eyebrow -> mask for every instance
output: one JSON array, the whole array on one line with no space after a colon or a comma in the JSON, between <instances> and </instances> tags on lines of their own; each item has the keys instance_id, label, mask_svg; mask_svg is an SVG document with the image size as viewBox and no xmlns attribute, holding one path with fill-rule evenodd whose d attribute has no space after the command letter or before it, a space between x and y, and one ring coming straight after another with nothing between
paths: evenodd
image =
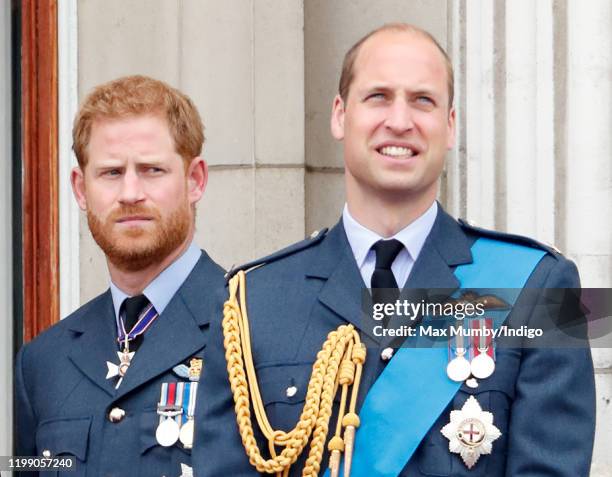
<instances>
[{"instance_id":1,"label":"eyebrow","mask_svg":"<svg viewBox=\"0 0 612 477\"><path fill-rule=\"evenodd\" d=\"M374 91L393 91L395 88L391 86L383 84L373 84L372 86L368 86L363 88L357 91L362 93L366 93ZM410 95L420 95L439 96L433 89L425 87L421 87L409 92Z\"/></svg>"}]
</instances>

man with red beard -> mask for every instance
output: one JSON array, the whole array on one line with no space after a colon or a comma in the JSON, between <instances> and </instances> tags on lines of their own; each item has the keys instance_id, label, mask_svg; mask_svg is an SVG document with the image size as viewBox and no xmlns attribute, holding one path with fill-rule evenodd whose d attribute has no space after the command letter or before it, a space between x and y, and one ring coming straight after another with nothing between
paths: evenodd
<instances>
[{"instance_id":1,"label":"man with red beard","mask_svg":"<svg viewBox=\"0 0 612 477\"><path fill-rule=\"evenodd\" d=\"M207 165L200 156L204 140L202 120L190 98L160 81L141 76L121 78L95 88L80 108L73 127L73 146L79 165L72 171L71 180L78 206L86 213L91 234L106 256L111 281L109 289L23 347L18 356L15 376L16 392L17 454L31 456L74 456L76 475L148 476L189 474L194 432L193 417L209 322L214 312L211 290L223 287L223 270L194 244L195 206L202 196L207 182Z\"/></svg>"}]
</instances>

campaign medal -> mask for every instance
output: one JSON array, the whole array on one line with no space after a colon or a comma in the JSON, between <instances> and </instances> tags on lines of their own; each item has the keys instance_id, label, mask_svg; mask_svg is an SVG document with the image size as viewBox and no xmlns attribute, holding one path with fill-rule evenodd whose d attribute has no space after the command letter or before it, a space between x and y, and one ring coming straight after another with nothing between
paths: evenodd
<instances>
[{"instance_id":1,"label":"campaign medal","mask_svg":"<svg viewBox=\"0 0 612 477\"><path fill-rule=\"evenodd\" d=\"M451 344L453 340L449 340L449 361L446 369L448 377L455 382L460 382L464 381L470 377L470 362L464 357L467 351L464 346L462 334L458 334L455 338L455 346L454 351Z\"/></svg>"},{"instance_id":2,"label":"campaign medal","mask_svg":"<svg viewBox=\"0 0 612 477\"><path fill-rule=\"evenodd\" d=\"M492 443L501 436L501 432L493 423L493 414L483 410L477 400L471 395L460 410L453 410L450 414L450 422L441 429L441 433L449 440L449 448L450 452L459 454L466 466L470 469L475 465L481 455L486 455L492 453Z\"/></svg>"},{"instance_id":3,"label":"campaign medal","mask_svg":"<svg viewBox=\"0 0 612 477\"><path fill-rule=\"evenodd\" d=\"M180 430L179 439L180 441L186 449L191 449L193 445L194 435L194 415L197 392L198 386L198 382L192 382L190 383L185 383L185 389L183 403L184 416L186 416L186 422L184 422Z\"/></svg>"},{"instance_id":4,"label":"campaign medal","mask_svg":"<svg viewBox=\"0 0 612 477\"><path fill-rule=\"evenodd\" d=\"M155 434L157 442L164 447L168 447L174 445L179 438L180 430L180 421L182 413L183 387L183 383L162 383L160 401L157 407L157 412L160 416L160 420Z\"/></svg>"},{"instance_id":5,"label":"campaign medal","mask_svg":"<svg viewBox=\"0 0 612 477\"><path fill-rule=\"evenodd\" d=\"M177 442L179 435L179 426L174 419L170 418L164 418L157 428L155 433L156 439L159 444L164 447L169 447L173 445Z\"/></svg>"},{"instance_id":6,"label":"campaign medal","mask_svg":"<svg viewBox=\"0 0 612 477\"><path fill-rule=\"evenodd\" d=\"M480 319L472 321L472 328L480 330L479 333L474 334L474 342L473 347L475 355L471 362L471 374L476 378L481 379L485 379L491 376L495 369L495 362L492 356L493 353L491 332L492 328L492 323L490 319Z\"/></svg>"}]
</instances>

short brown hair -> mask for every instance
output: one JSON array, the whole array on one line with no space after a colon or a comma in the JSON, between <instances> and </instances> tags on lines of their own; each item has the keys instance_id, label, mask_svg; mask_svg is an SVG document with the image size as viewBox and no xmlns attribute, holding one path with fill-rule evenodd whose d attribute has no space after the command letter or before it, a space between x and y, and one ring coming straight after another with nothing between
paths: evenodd
<instances>
[{"instance_id":1,"label":"short brown hair","mask_svg":"<svg viewBox=\"0 0 612 477\"><path fill-rule=\"evenodd\" d=\"M141 75L135 75L119 78L98 86L86 97L76 116L73 127L73 149L82 170L87 164L86 149L90 140L92 126L94 121L102 119L113 119L146 114L159 114L166 118L176 151L186 162L200 155L204 141L204 127L198 111L189 97L161 81Z\"/></svg>"},{"instance_id":2,"label":"short brown hair","mask_svg":"<svg viewBox=\"0 0 612 477\"><path fill-rule=\"evenodd\" d=\"M346 105L351 84L354 78L354 65L361 47L369 38L380 32L390 31L393 32L403 32L410 33L422 36L431 41L437 48L444 57L447 74L447 81L449 101L449 110L452 105L454 98L454 77L453 66L447 53L430 33L418 27L405 23L388 23L368 33L355 43L348 51L345 56L343 61L338 93Z\"/></svg>"}]
</instances>

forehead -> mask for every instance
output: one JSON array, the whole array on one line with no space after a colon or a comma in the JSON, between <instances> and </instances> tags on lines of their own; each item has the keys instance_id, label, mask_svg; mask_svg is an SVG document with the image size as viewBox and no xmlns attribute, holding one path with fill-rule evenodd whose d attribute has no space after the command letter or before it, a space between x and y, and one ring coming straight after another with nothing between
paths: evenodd
<instances>
[{"instance_id":1,"label":"forehead","mask_svg":"<svg viewBox=\"0 0 612 477\"><path fill-rule=\"evenodd\" d=\"M426 82L430 86L436 85L446 89L447 75L445 58L432 41L419 33L391 31L383 31L374 35L364 42L359 51L354 64L354 83L374 82L378 81L387 83L404 82Z\"/></svg>"},{"instance_id":2,"label":"forehead","mask_svg":"<svg viewBox=\"0 0 612 477\"><path fill-rule=\"evenodd\" d=\"M101 148L108 150L114 150L128 147L140 151L148 151L173 149L173 142L167 122L161 115L148 114L118 118L108 118L95 120L92 125L89 146L90 151Z\"/></svg>"}]
</instances>

